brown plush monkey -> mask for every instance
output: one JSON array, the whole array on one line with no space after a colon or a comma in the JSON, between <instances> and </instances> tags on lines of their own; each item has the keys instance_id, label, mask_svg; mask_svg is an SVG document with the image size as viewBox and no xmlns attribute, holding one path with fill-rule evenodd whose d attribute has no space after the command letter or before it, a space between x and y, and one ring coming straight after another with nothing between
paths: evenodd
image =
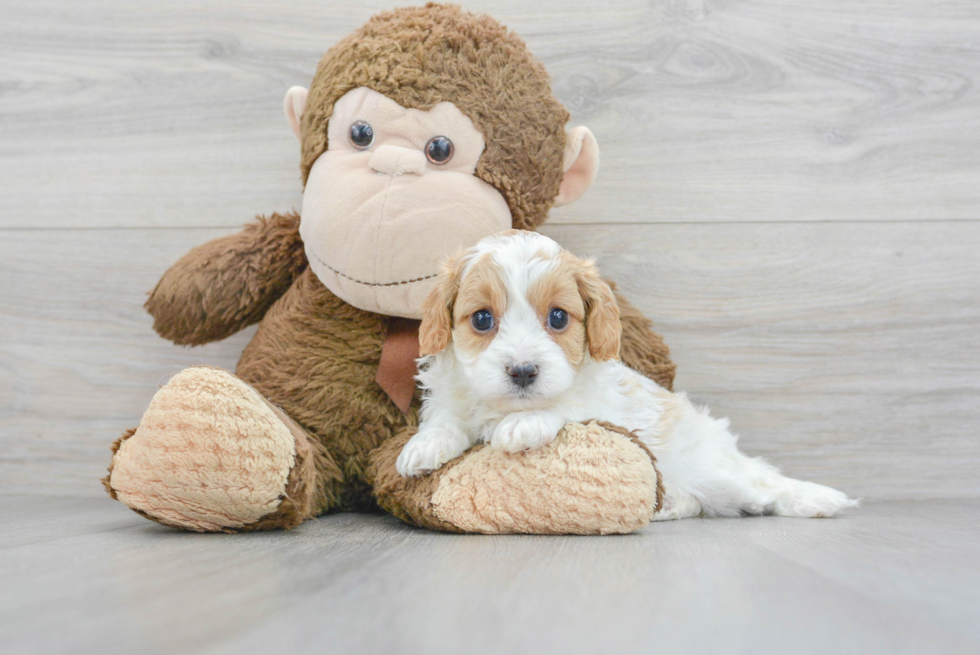
<instances>
[{"instance_id":1,"label":"brown plush monkey","mask_svg":"<svg viewBox=\"0 0 980 655\"><path fill-rule=\"evenodd\" d=\"M564 131L569 115L551 93L548 75L519 38L489 17L469 14L453 6L430 5L380 14L331 49L320 63L310 89L291 88L285 99L286 116L301 144L304 193L301 216L275 214L189 252L163 276L146 305L158 334L179 344L202 345L262 321L233 374L206 366L184 370L157 392L139 425L117 441L106 487L110 494L146 517L176 527L207 532L289 528L329 510L369 510L379 506L398 517L423 526L452 531L566 533L628 532L646 524L659 502L658 475L649 453L623 429L595 424L569 425L550 447L514 456L479 446L423 479L403 479L394 471L397 454L414 431L419 400L412 379L418 349L417 322L441 260L485 236L512 227L533 229L544 221L551 206L576 201L592 183L598 166L598 146L586 127ZM624 324L621 359L670 388L674 370L664 344L639 312L619 298Z\"/></svg>"}]
</instances>

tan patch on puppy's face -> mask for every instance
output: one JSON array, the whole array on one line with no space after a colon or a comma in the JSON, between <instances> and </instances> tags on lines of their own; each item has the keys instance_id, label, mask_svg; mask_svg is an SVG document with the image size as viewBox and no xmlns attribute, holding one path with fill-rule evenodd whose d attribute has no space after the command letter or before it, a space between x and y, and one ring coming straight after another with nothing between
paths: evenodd
<instances>
[{"instance_id":1,"label":"tan patch on puppy's face","mask_svg":"<svg viewBox=\"0 0 980 655\"><path fill-rule=\"evenodd\" d=\"M583 361L587 346L585 319L585 305L581 296L576 275L576 259L563 250L559 257L555 268L533 282L528 290L528 300L548 334L562 349L569 363L575 368L579 367ZM552 309L563 309L568 314L568 323L562 330L556 330L549 325L549 317ZM551 258L543 253L542 258Z\"/></svg>"},{"instance_id":2,"label":"tan patch on puppy's face","mask_svg":"<svg viewBox=\"0 0 980 655\"><path fill-rule=\"evenodd\" d=\"M586 347L594 359L601 361L619 358L621 330L618 305L610 288L600 277L592 260L582 260L562 249L555 269L533 283L527 296L552 338L562 347L570 364L574 367L580 366ZM554 331L548 324L548 315L554 307L564 309L569 315L569 324L563 331ZM541 257L550 258L545 252Z\"/></svg>"},{"instance_id":3,"label":"tan patch on puppy's face","mask_svg":"<svg viewBox=\"0 0 980 655\"><path fill-rule=\"evenodd\" d=\"M485 254L471 264L463 279L457 296L453 314L454 319L453 340L457 348L467 352L481 352L489 346L497 332L500 321L507 307L508 297L500 269L489 254ZM474 329L471 318L473 314L481 310L489 311L494 317L494 327L484 332Z\"/></svg>"}]
</instances>

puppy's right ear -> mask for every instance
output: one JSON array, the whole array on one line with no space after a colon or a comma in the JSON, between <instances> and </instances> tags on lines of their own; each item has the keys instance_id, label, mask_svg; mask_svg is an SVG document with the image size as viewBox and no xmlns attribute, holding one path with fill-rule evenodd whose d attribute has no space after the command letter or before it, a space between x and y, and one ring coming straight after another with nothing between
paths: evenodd
<instances>
[{"instance_id":1,"label":"puppy's right ear","mask_svg":"<svg viewBox=\"0 0 980 655\"><path fill-rule=\"evenodd\" d=\"M458 293L462 267L458 256L450 260L444 265L436 286L423 303L423 316L419 330L420 356L434 355L450 345L453 326L452 314L456 297Z\"/></svg>"}]
</instances>

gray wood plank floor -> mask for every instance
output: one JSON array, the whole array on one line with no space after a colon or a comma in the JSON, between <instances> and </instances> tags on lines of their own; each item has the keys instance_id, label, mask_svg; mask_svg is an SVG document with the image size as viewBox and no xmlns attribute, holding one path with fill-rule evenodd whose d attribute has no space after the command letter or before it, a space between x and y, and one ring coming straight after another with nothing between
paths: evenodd
<instances>
[{"instance_id":1,"label":"gray wood plank floor","mask_svg":"<svg viewBox=\"0 0 980 655\"><path fill-rule=\"evenodd\" d=\"M789 474L837 486L858 497L881 499L978 497L980 444L975 431L980 419L980 222L957 224L894 224L886 232L871 224L815 224L633 225L627 233L602 234L584 225L549 226L545 231L577 253L597 256L604 270L665 334L679 367L677 386L731 421L748 453L767 456ZM226 232L220 229L180 230L14 231L0 236L0 278L14 281L0 286L0 409L0 440L0 491L35 493L42 478L44 494L103 495L100 478L109 460L108 446L125 428L134 427L159 384L186 366L206 363L232 369L252 330L204 348L179 348L157 337L141 305L160 272L193 246Z\"/></svg>"},{"instance_id":2,"label":"gray wood plank floor","mask_svg":"<svg viewBox=\"0 0 980 655\"><path fill-rule=\"evenodd\" d=\"M553 76L555 92L573 113L573 122L591 126L603 150L603 170L592 193L580 203L554 213L554 222L977 219L980 202L980 84L980 7L972 0L907 0L901 3L839 0L615 0L597 5L589 0L471 0L466 7L491 13L522 35ZM145 0L136 4L110 0L4 0L0 28L0 72L5 82L0 101L0 172L6 184L4 226L43 227L112 226L233 226L254 212L287 209L299 202L297 148L280 113L283 94L290 85L308 83L323 51L378 11L402 4L388 0L284 0L268 3L203 0Z\"/></svg>"},{"instance_id":3,"label":"gray wood plank floor","mask_svg":"<svg viewBox=\"0 0 980 655\"><path fill-rule=\"evenodd\" d=\"M183 533L152 524L107 499L72 499L4 496L0 498L0 653L323 653L640 653L968 653L980 650L980 501L894 502L868 505L831 520L753 519L696 519L652 525L637 534L612 538L459 536L413 529L388 516L331 515L291 531L237 535Z\"/></svg>"},{"instance_id":4,"label":"gray wood plank floor","mask_svg":"<svg viewBox=\"0 0 980 655\"><path fill-rule=\"evenodd\" d=\"M460 537L416 530L385 516L334 515L282 534L194 535L162 529L107 499L99 484L113 437L136 423L158 384L185 366L204 363L232 369L252 330L204 348L182 349L156 338L140 305L160 274L185 251L262 213L299 207L298 151L281 115L281 96L290 85L308 83L323 51L392 0L246 2L241 0L0 0L0 653L505 652L980 653L980 283L980 3L970 0L853 3L846 0L615 0L601 4L577 0L472 0L467 7L490 12L522 34L553 75L556 94L599 138L603 164L596 185L581 202L555 211L545 231L582 256L591 256L662 329L679 365L678 387L732 419L746 451L767 456L789 473L841 487L872 502L833 521L694 520L654 525L635 535L611 538Z\"/></svg>"},{"instance_id":5,"label":"gray wood plank floor","mask_svg":"<svg viewBox=\"0 0 980 655\"><path fill-rule=\"evenodd\" d=\"M491 12L524 36L551 72L556 93L572 112L572 124L589 124L599 139L603 164L596 185L581 202L556 210L544 230L578 254L592 257L661 328L679 366L677 386L731 419L747 451L769 457L791 474L815 479L872 499L980 497L976 468L980 463L980 256L980 3L968 0L851 3L845 0L618 0L606 2L475 0L467 7ZM237 228L255 214L299 207L298 148L281 115L281 97L290 85L308 83L323 51L392 0L257 3L202 0L4 1L0 13L0 492L98 496L110 442L124 429L136 424L158 384L187 365L210 364L232 369L250 332L201 349L182 349L156 338L140 305L160 274L188 249Z\"/></svg>"}]
</instances>

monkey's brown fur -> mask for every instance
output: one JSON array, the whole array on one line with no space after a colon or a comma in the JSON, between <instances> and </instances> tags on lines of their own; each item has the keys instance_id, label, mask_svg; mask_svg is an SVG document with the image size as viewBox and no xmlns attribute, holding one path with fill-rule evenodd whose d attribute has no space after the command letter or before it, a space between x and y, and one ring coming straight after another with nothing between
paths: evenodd
<instances>
[{"instance_id":1,"label":"monkey's brown fur","mask_svg":"<svg viewBox=\"0 0 980 655\"><path fill-rule=\"evenodd\" d=\"M388 318L353 307L330 293L308 267L295 214L272 214L236 233L194 248L165 273L146 303L158 334L177 343L195 345L221 339L254 322L262 322L238 364L236 375L270 401L296 439L297 460L278 511L243 529L288 528L330 509L368 510L379 506L405 520L436 529L455 530L431 512L428 503L442 472L415 479L400 478L393 468L396 456L417 425L418 393L409 415L403 414L375 382ZM530 55L522 41L488 17L474 16L453 7L432 6L380 14L328 52L317 71L302 120L302 171L304 181L315 159L326 149L327 124L334 101L353 88L366 85L406 107L427 108L447 99L455 103L485 135L487 146L475 173L500 191L512 209L514 227L532 229L544 220L560 185L567 113L551 93L547 73ZM650 328L650 321L617 294L623 325L621 360L670 389L674 372L665 343ZM134 433L130 431L117 441L116 448ZM116 497L107 477L106 489Z\"/></svg>"},{"instance_id":2,"label":"monkey's brown fur","mask_svg":"<svg viewBox=\"0 0 980 655\"><path fill-rule=\"evenodd\" d=\"M385 334L387 317L357 309L335 297L307 268L279 266L267 276L260 263L268 261L267 254L259 254L264 244L274 244L275 252L293 252L300 243L296 214L273 214L246 227L242 232L208 242L185 255L161 279L145 306L155 319L154 328L163 336L178 343L203 345L232 327L212 317L229 316L239 329L249 323L239 317L252 315L242 304L242 297L269 308L239 363L235 374L269 399L308 433L327 454L318 458L317 497L323 499L309 507L310 517L329 509L365 510L374 507L368 474L373 450L404 429L415 427L419 399L413 400L413 414L405 416L374 382ZM666 345L650 328L650 321L618 294L623 326L621 359L670 389L674 371ZM414 487L429 488L426 484L391 479L394 463L390 453L378 453L392 469L375 467L375 476L388 475L386 488L403 503L414 497ZM180 298L206 298L212 323L208 334L196 329L195 318L202 310L197 302L176 302ZM406 519L411 508L403 508L384 497L384 490L376 490L385 509ZM220 279L225 283L213 286L206 295L201 293L201 280ZM217 260L227 267L221 277L209 268ZM276 292L291 274L288 290L276 299ZM424 507L424 498L412 500Z\"/></svg>"},{"instance_id":3,"label":"monkey's brown fur","mask_svg":"<svg viewBox=\"0 0 980 655\"><path fill-rule=\"evenodd\" d=\"M470 119L485 138L486 148L476 169L476 175L496 188L507 199L515 228L532 229L544 222L562 181L561 163L566 140L565 127L570 115L551 93L549 76L542 64L531 55L522 39L488 16L472 15L456 7L430 4L421 8L407 8L375 15L365 25L332 47L320 62L312 84L302 122L303 139L301 168L304 184L315 159L327 149L327 126L335 101L356 87L369 87L407 108L428 109L443 101L451 101Z\"/></svg>"},{"instance_id":4,"label":"monkey's brown fur","mask_svg":"<svg viewBox=\"0 0 980 655\"><path fill-rule=\"evenodd\" d=\"M163 337L181 345L198 345L225 338L262 319L269 308L290 286L297 275L307 267L307 259L298 233L299 216L295 214L275 215L270 218L261 217L237 234L196 247L172 266L165 277L152 292L146 308L155 318L154 329Z\"/></svg>"}]
</instances>

